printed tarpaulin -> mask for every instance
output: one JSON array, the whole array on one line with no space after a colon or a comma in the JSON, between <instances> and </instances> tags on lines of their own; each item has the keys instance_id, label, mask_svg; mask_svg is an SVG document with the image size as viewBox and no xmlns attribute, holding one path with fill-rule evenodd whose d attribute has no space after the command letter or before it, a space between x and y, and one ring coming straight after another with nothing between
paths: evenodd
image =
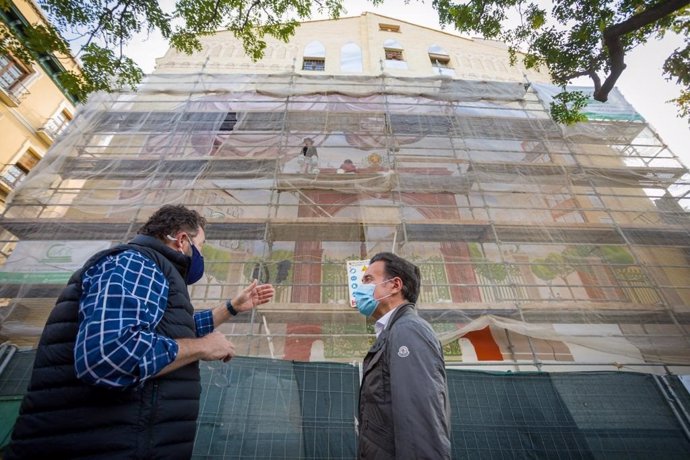
<instances>
[{"instance_id":1,"label":"printed tarpaulin","mask_svg":"<svg viewBox=\"0 0 690 460\"><path fill-rule=\"evenodd\" d=\"M255 274L276 286L276 299L251 313L242 314L220 328L247 356L348 363L361 360L374 337L373 325L349 303L347 263L389 250L418 264L423 276L418 311L444 339L447 363L497 362L501 369L528 362L560 369L618 369L662 372L665 364L680 374L690 363L690 217L690 173L644 120L594 119L565 129L552 121L535 85L513 82L462 80L445 76L410 78L386 74L314 76L293 72L259 75L162 69L147 78L136 93L94 94L42 160L14 192L0 218L0 339L34 347L48 314L72 270L98 249L130 240L150 215L164 203L184 204L208 218L203 254L207 265L203 278L189 289L196 309L218 307L249 283ZM316 164L306 165L301 151L307 137L314 142Z\"/></svg>"}]
</instances>

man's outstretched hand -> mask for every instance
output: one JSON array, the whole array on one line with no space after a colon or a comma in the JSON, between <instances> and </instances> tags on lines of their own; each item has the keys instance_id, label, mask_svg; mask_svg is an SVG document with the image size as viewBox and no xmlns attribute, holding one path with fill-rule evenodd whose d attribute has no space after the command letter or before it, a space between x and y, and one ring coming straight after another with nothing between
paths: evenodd
<instances>
[{"instance_id":1,"label":"man's outstretched hand","mask_svg":"<svg viewBox=\"0 0 690 460\"><path fill-rule=\"evenodd\" d=\"M237 296L231 300L233 308L239 313L250 310L262 304L269 302L273 297L275 293L275 290L271 284L263 284L259 285L256 279Z\"/></svg>"}]
</instances>

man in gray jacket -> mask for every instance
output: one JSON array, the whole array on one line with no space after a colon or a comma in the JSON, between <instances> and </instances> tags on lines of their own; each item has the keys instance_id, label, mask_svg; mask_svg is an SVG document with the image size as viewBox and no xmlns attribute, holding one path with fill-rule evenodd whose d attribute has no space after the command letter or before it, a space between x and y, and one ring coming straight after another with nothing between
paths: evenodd
<instances>
[{"instance_id":1,"label":"man in gray jacket","mask_svg":"<svg viewBox=\"0 0 690 460\"><path fill-rule=\"evenodd\" d=\"M406 260L391 253L379 253L371 259L362 279L362 283L353 293L359 312L375 319L376 341L364 359L362 384L360 389L358 458L375 459L446 459L451 457L449 400L442 348L430 325L418 315L415 306L420 290L421 275L418 267Z\"/></svg>"}]
</instances>

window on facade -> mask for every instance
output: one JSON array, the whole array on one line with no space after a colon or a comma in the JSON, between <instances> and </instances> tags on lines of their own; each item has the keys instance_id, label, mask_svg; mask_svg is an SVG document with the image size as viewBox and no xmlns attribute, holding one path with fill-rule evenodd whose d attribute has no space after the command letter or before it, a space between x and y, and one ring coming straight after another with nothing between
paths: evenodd
<instances>
[{"instance_id":1,"label":"window on facade","mask_svg":"<svg viewBox=\"0 0 690 460\"><path fill-rule=\"evenodd\" d=\"M0 176L0 180L12 188L16 187L24 178L28 173L38 162L40 158L34 151L29 148L15 164L9 165L3 170L2 176Z\"/></svg>"},{"instance_id":2,"label":"window on facade","mask_svg":"<svg viewBox=\"0 0 690 460\"><path fill-rule=\"evenodd\" d=\"M448 56L429 54L430 59L432 64L432 66L439 68L450 68L450 57Z\"/></svg>"},{"instance_id":3,"label":"window on facade","mask_svg":"<svg viewBox=\"0 0 690 460\"><path fill-rule=\"evenodd\" d=\"M404 58L402 45L396 40L390 39L384 40L384 50L386 67L402 69L407 69L407 64Z\"/></svg>"},{"instance_id":4,"label":"window on facade","mask_svg":"<svg viewBox=\"0 0 690 460\"><path fill-rule=\"evenodd\" d=\"M436 73L443 75L455 75L454 71L451 66L450 54L441 47L437 45L433 45L428 48L428 53L430 61Z\"/></svg>"},{"instance_id":5,"label":"window on facade","mask_svg":"<svg viewBox=\"0 0 690 460\"><path fill-rule=\"evenodd\" d=\"M303 63L302 70L313 71L325 71L325 59L321 58L304 58Z\"/></svg>"},{"instance_id":6,"label":"window on facade","mask_svg":"<svg viewBox=\"0 0 690 460\"><path fill-rule=\"evenodd\" d=\"M400 26L398 25L379 23L379 29L380 31L393 32L400 32Z\"/></svg>"},{"instance_id":7,"label":"window on facade","mask_svg":"<svg viewBox=\"0 0 690 460\"><path fill-rule=\"evenodd\" d=\"M346 72L362 72L363 68L362 63L362 55L361 48L354 43L346 43L341 49L341 71Z\"/></svg>"},{"instance_id":8,"label":"window on facade","mask_svg":"<svg viewBox=\"0 0 690 460\"><path fill-rule=\"evenodd\" d=\"M446 68L450 67L450 55L445 49L438 45L433 45L428 48L428 54L431 62L434 67L442 67Z\"/></svg>"},{"instance_id":9,"label":"window on facade","mask_svg":"<svg viewBox=\"0 0 690 460\"><path fill-rule=\"evenodd\" d=\"M46 129L50 131L51 135L55 138L65 130L72 118L71 114L65 110L61 110L52 118L48 122L45 127Z\"/></svg>"},{"instance_id":10,"label":"window on facade","mask_svg":"<svg viewBox=\"0 0 690 460\"><path fill-rule=\"evenodd\" d=\"M16 61L12 58L6 55L0 55L0 86L7 91L14 89L21 81L29 75L28 71Z\"/></svg>"},{"instance_id":11,"label":"window on facade","mask_svg":"<svg viewBox=\"0 0 690 460\"><path fill-rule=\"evenodd\" d=\"M401 44L396 40L392 39L388 39L384 41L384 48L385 56L386 60L392 60L403 61L403 48Z\"/></svg>"},{"instance_id":12,"label":"window on facade","mask_svg":"<svg viewBox=\"0 0 690 460\"><path fill-rule=\"evenodd\" d=\"M302 70L313 71L325 71L325 48L321 42L313 41L305 46L303 61Z\"/></svg>"},{"instance_id":13,"label":"window on facade","mask_svg":"<svg viewBox=\"0 0 690 460\"><path fill-rule=\"evenodd\" d=\"M404 61L403 57L402 50L392 49L385 49L385 56L386 60L389 60Z\"/></svg>"},{"instance_id":14,"label":"window on facade","mask_svg":"<svg viewBox=\"0 0 690 460\"><path fill-rule=\"evenodd\" d=\"M27 172L34 168L39 161L41 157L31 149L28 149L21 157L16 164L21 168Z\"/></svg>"},{"instance_id":15,"label":"window on facade","mask_svg":"<svg viewBox=\"0 0 690 460\"><path fill-rule=\"evenodd\" d=\"M6 168L1 177L1 179L4 183L13 188L21 182L28 172L16 165L11 165L7 168Z\"/></svg>"}]
</instances>

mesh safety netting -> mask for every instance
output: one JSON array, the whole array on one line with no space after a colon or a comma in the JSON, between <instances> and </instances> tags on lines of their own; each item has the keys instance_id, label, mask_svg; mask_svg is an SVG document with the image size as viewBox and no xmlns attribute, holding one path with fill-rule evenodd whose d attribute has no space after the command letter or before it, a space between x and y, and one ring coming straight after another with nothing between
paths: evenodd
<instances>
[{"instance_id":1,"label":"mesh safety netting","mask_svg":"<svg viewBox=\"0 0 690 460\"><path fill-rule=\"evenodd\" d=\"M452 422L452 458L483 458L638 459L652 458L681 459L690 456L690 441L687 435L690 396L677 377L624 372L504 373L457 370L448 370ZM357 441L355 429L359 382L359 366L338 363L296 362L258 358L235 358L229 363L202 363L202 386L201 405L193 459L234 458L257 459L349 459L355 457ZM19 401L27 386L34 355L31 351L16 354L0 377L0 409L4 427L11 428Z\"/></svg>"}]
</instances>

